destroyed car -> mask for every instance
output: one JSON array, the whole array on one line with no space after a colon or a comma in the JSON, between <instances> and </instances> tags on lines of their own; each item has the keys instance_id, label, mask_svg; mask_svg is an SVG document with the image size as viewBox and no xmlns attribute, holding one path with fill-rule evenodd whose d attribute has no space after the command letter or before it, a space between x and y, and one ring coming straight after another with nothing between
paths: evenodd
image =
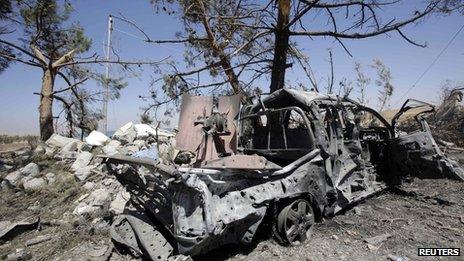
<instances>
[{"instance_id":1,"label":"destroyed car","mask_svg":"<svg viewBox=\"0 0 464 261\"><path fill-rule=\"evenodd\" d=\"M240 96L219 97L216 101L211 97L183 95L182 104L176 141L177 156L163 163L159 159L139 158L122 155L105 156L109 169L131 194L131 200L124 213L115 218L111 232L114 243L123 246L134 255L149 257L156 260L164 260L175 254L198 255L230 243L251 243L259 227L266 222L270 223L272 231L279 242L289 245L304 241L310 236L313 224L333 215L345 208L392 185L399 184L404 177L415 176L426 178L448 178L464 180L464 171L456 163L445 156L434 140L424 116L434 110L433 105L408 99L390 123L375 110L347 98L282 88L253 104L240 107ZM413 111L419 127L415 132L404 133L395 129L399 118Z\"/></svg>"}]
</instances>

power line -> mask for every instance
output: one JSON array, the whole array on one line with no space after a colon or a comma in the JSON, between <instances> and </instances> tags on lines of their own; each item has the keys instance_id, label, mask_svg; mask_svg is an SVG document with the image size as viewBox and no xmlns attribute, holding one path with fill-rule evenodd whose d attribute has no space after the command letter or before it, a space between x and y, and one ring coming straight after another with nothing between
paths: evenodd
<instances>
[{"instance_id":1,"label":"power line","mask_svg":"<svg viewBox=\"0 0 464 261\"><path fill-rule=\"evenodd\" d=\"M432 62L426 69L418 78L410 88L404 93L396 104L398 104L398 102L402 102L403 98L414 88L416 87L416 86L419 82L426 74L431 68L438 60L449 47L459 34L464 28L464 23L453 36L447 44L440 52L437 56Z\"/></svg>"},{"instance_id":2,"label":"power line","mask_svg":"<svg viewBox=\"0 0 464 261\"><path fill-rule=\"evenodd\" d=\"M142 41L146 42L146 39L143 38L128 32L115 28L114 29L114 30L124 34L126 35ZM181 51L177 49L170 47L162 45L158 45L161 47L169 50L173 50L180 53Z\"/></svg>"}]
</instances>

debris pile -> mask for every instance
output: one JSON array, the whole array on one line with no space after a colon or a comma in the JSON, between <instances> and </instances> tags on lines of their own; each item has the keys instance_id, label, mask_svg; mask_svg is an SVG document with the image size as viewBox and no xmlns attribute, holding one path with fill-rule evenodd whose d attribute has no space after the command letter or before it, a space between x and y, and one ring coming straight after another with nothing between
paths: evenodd
<instances>
[{"instance_id":1,"label":"debris pile","mask_svg":"<svg viewBox=\"0 0 464 261\"><path fill-rule=\"evenodd\" d=\"M33 149L25 144L0 152L0 192L7 193L22 203L21 198L37 198L36 202L24 207L38 215L42 215L39 201L53 191L60 193L55 195L58 199L58 203L66 206L57 205L50 208L59 209L63 212L58 219L52 222L48 220L43 222L74 227L78 224L89 224L93 228L108 230L113 215L122 213L130 196L112 174L107 174L106 167L100 155L112 155L117 154L130 155L138 157L148 156L154 158L164 158L169 160L169 153L172 153L172 144L175 134L169 131L157 129L149 125L143 124L134 124L130 122L119 129L110 138L99 131L93 131L83 141L54 134L45 142L38 145ZM26 245L9 252L5 257L9 259L30 258L31 253L27 249L54 240L48 235L40 235L26 240ZM5 219L2 213L0 220L3 224L13 224L21 221L21 217ZM64 183L69 184L71 179L75 187L68 190L62 188ZM21 166L16 162L18 157L30 163ZM69 204L63 202L71 197Z\"/></svg>"}]
</instances>

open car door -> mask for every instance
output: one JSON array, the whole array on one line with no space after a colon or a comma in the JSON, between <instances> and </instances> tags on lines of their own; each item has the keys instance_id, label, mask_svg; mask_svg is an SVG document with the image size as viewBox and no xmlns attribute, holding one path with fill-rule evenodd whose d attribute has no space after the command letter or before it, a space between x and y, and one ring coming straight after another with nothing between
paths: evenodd
<instances>
[{"instance_id":1,"label":"open car door","mask_svg":"<svg viewBox=\"0 0 464 261\"><path fill-rule=\"evenodd\" d=\"M434 111L434 106L428 103L412 99L408 99L403 105L397 114L393 117L391 125L392 131L395 135L391 143L393 163L397 170L406 175L416 176L422 178L447 178L456 179L464 181L464 170L454 161L445 156L445 155L438 146L431 133L430 127L425 119L425 115ZM412 117L416 122L416 129L412 130L407 133L398 130L397 127L399 120L403 116Z\"/></svg>"}]
</instances>

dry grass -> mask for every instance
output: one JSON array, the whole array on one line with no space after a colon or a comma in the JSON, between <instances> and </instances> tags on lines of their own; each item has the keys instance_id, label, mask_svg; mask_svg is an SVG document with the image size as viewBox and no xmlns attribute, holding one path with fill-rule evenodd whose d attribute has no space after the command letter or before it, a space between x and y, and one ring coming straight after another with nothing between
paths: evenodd
<instances>
[{"instance_id":1,"label":"dry grass","mask_svg":"<svg viewBox=\"0 0 464 261\"><path fill-rule=\"evenodd\" d=\"M34 217L40 217L42 223L47 224L51 221L62 220L66 212L70 214L75 206L74 202L84 193L79 182L76 181L73 174L65 171L62 165L57 164L53 164L53 161L36 162L42 166L47 166L41 173L41 175L51 172L55 174L57 180L53 183L48 185L40 191L28 192L10 190L8 191L2 191L2 197L0 197L0 220L14 222ZM60 225L43 225L41 231L28 231L14 238L6 244L0 246L0 259L9 253L13 252L18 248L25 248L24 242L39 235L55 235L56 239L27 248L32 254L34 260L49 260L66 250L76 247L81 242L94 239L99 239L102 237L93 235L91 229L88 225L84 225L71 222L70 224L64 223Z\"/></svg>"},{"instance_id":2,"label":"dry grass","mask_svg":"<svg viewBox=\"0 0 464 261\"><path fill-rule=\"evenodd\" d=\"M34 135L0 135L0 144L10 144L14 143L27 142L32 149L33 149L38 146L39 141L39 137Z\"/></svg>"}]
</instances>

